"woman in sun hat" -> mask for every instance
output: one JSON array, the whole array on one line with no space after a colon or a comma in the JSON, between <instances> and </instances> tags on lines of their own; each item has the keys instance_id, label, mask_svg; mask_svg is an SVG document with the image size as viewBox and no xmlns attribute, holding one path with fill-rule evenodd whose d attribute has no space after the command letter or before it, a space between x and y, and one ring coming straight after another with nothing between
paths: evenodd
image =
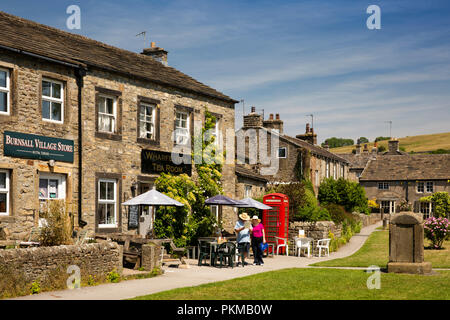
<instances>
[{"instance_id":1,"label":"woman in sun hat","mask_svg":"<svg viewBox=\"0 0 450 320\"><path fill-rule=\"evenodd\" d=\"M261 247L261 243L266 243L265 236L264 227L261 221L258 217L259 216L254 215L251 219L252 223L252 237L251 242L254 258L254 265L262 265L264 264L263 259L263 253Z\"/></svg>"},{"instance_id":2,"label":"woman in sun hat","mask_svg":"<svg viewBox=\"0 0 450 320\"><path fill-rule=\"evenodd\" d=\"M251 224L249 224L250 218L246 212L239 214L239 219L236 223L235 227L235 231L237 235L237 239L238 249L240 253L243 253L243 260L242 262L243 266L246 265L245 259L248 255L250 247L250 236ZM241 264L238 261L237 265Z\"/></svg>"}]
</instances>

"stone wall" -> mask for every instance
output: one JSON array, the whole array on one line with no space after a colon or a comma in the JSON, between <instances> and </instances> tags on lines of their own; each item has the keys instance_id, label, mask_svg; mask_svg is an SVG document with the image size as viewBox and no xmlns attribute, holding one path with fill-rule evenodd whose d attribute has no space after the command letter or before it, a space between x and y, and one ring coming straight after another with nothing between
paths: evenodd
<instances>
[{"instance_id":1,"label":"stone wall","mask_svg":"<svg viewBox=\"0 0 450 320\"><path fill-rule=\"evenodd\" d=\"M161 256L162 247L154 244L146 244L142 246L142 256L141 267L145 269L143 270L151 271L155 268L161 268L162 261Z\"/></svg>"},{"instance_id":2,"label":"stone wall","mask_svg":"<svg viewBox=\"0 0 450 320\"><path fill-rule=\"evenodd\" d=\"M0 250L0 270L4 268L13 266L19 274L23 273L25 277L26 281L33 281L37 279L44 279L60 268L66 270L68 266L73 265L80 267L81 272L81 276L103 277L109 272L115 269L118 273L122 273L122 249L117 243L111 242L104 242L79 246L71 245L66 246L42 247L22 249L18 249Z\"/></svg>"}]
</instances>

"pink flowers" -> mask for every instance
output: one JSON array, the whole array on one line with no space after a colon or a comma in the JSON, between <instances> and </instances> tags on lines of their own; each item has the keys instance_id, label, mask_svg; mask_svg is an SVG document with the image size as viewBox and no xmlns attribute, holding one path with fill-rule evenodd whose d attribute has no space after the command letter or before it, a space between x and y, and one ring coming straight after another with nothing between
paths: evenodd
<instances>
[{"instance_id":1,"label":"pink flowers","mask_svg":"<svg viewBox=\"0 0 450 320\"><path fill-rule=\"evenodd\" d=\"M438 218L432 217L425 220L424 225L424 229L425 235L432 243L432 247L436 249L440 249L443 243L446 239L450 238L450 229L449 220L446 218Z\"/></svg>"}]
</instances>

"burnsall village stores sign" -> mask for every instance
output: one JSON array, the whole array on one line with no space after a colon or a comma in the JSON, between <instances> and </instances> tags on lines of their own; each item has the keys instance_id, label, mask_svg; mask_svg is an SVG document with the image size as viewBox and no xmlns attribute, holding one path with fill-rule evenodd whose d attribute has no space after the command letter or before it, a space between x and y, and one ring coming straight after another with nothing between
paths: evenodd
<instances>
[{"instance_id":1,"label":"burnsall village stores sign","mask_svg":"<svg viewBox=\"0 0 450 320\"><path fill-rule=\"evenodd\" d=\"M73 140L70 140L48 137L14 132L4 131L4 155L6 156L31 159L46 160L51 160L74 163L74 144Z\"/></svg>"}]
</instances>

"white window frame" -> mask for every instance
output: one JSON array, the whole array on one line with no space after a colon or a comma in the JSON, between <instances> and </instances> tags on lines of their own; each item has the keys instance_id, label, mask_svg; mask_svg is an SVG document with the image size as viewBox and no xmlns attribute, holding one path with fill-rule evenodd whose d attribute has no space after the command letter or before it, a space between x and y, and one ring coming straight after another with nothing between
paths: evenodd
<instances>
[{"instance_id":1,"label":"white window frame","mask_svg":"<svg viewBox=\"0 0 450 320\"><path fill-rule=\"evenodd\" d=\"M318 186L319 186L319 181L320 183L319 176L319 170L315 170L315 185Z\"/></svg>"},{"instance_id":2,"label":"white window frame","mask_svg":"<svg viewBox=\"0 0 450 320\"><path fill-rule=\"evenodd\" d=\"M42 89L41 100L41 113L43 106L43 102L46 101L50 103L50 107L49 112L50 119L44 118L42 115L42 120L48 122L58 123L60 124L64 123L64 83L60 81L55 80L46 78L43 78L41 82L41 87L43 90L43 82L47 82L52 83L59 84L61 89L60 96L60 98L56 98L49 96L45 96ZM55 120L51 119L52 115L51 104L52 102L61 104L61 120Z\"/></svg>"},{"instance_id":3,"label":"white window frame","mask_svg":"<svg viewBox=\"0 0 450 320\"><path fill-rule=\"evenodd\" d=\"M114 204L114 223L112 224L107 224L109 223L103 224L98 223L98 228L117 228L118 226L117 202L117 180L111 179L99 179L97 189L98 187L98 207L102 204ZM102 182L105 183L113 183L114 187L114 193L113 191L114 198L113 200L107 199L100 199L101 195L100 188ZM108 191L106 191L106 194L108 194ZM95 213L98 214L98 212Z\"/></svg>"},{"instance_id":4,"label":"white window frame","mask_svg":"<svg viewBox=\"0 0 450 320\"><path fill-rule=\"evenodd\" d=\"M188 112L177 110L175 114L175 133L174 131L175 139L175 143L178 145L186 145L189 143L190 139L190 116L189 112ZM179 126L178 121L178 115L186 115L186 128ZM179 137L184 138L181 142L178 138L180 138Z\"/></svg>"},{"instance_id":5,"label":"white window frame","mask_svg":"<svg viewBox=\"0 0 450 320\"><path fill-rule=\"evenodd\" d=\"M336 181L337 177L337 164L335 161L333 164L333 177Z\"/></svg>"},{"instance_id":6,"label":"white window frame","mask_svg":"<svg viewBox=\"0 0 450 320\"><path fill-rule=\"evenodd\" d=\"M0 216L7 216L9 215L10 199L10 182L9 171L7 170L0 170L0 173L5 173L6 175L5 184L5 188L0 188L0 194L6 194L6 212L0 212Z\"/></svg>"},{"instance_id":7,"label":"white window frame","mask_svg":"<svg viewBox=\"0 0 450 320\"><path fill-rule=\"evenodd\" d=\"M3 92L7 94L7 104L6 106L7 110L6 112L2 111L0 111L0 115L10 115L10 94L11 96L10 89L10 70L4 68L0 68L1 73L2 72L6 72L6 87L1 87L0 85L0 92Z\"/></svg>"},{"instance_id":8,"label":"white window frame","mask_svg":"<svg viewBox=\"0 0 450 320\"><path fill-rule=\"evenodd\" d=\"M427 181L425 184L425 192L428 193L433 193L434 191L434 182L432 181ZM429 188L429 185L431 185L431 188Z\"/></svg>"},{"instance_id":9,"label":"white window frame","mask_svg":"<svg viewBox=\"0 0 450 320\"><path fill-rule=\"evenodd\" d=\"M99 94L98 96L100 101L100 99L105 99L105 112L101 112L100 110L100 106L99 105L97 106L98 110L98 132L109 133L114 133L116 132L117 124L117 97L103 94ZM112 127L112 131L104 130L103 131L100 124L101 122L101 116L105 116L113 119ZM106 99L111 99L113 102L113 112L111 115L110 113L106 113Z\"/></svg>"},{"instance_id":10,"label":"white window frame","mask_svg":"<svg viewBox=\"0 0 450 320\"><path fill-rule=\"evenodd\" d=\"M220 223L219 218L219 206L217 205L211 205L211 211L214 216L215 217L217 222Z\"/></svg>"},{"instance_id":11,"label":"white window frame","mask_svg":"<svg viewBox=\"0 0 450 320\"><path fill-rule=\"evenodd\" d=\"M252 186L250 185L245 185L244 188L244 198L251 198L252 196Z\"/></svg>"},{"instance_id":12,"label":"white window frame","mask_svg":"<svg viewBox=\"0 0 450 320\"><path fill-rule=\"evenodd\" d=\"M143 139L155 140L155 136L156 132L155 128L156 124L155 114L156 116L156 105L148 103L140 103L139 106L139 137ZM147 121L149 116L147 113L147 109L148 107L152 108L151 119L151 121ZM151 123L151 131L146 130L146 126L147 123ZM141 111L143 107L144 109L144 120L141 119L142 114ZM147 138L148 134L150 134L151 138ZM143 124L145 127L143 128L142 129ZM144 136L142 135L145 134Z\"/></svg>"},{"instance_id":13,"label":"white window frame","mask_svg":"<svg viewBox=\"0 0 450 320\"><path fill-rule=\"evenodd\" d=\"M419 207L419 212L423 214L423 218L426 219L432 217L434 212L434 206L432 202L420 202Z\"/></svg>"},{"instance_id":14,"label":"white window frame","mask_svg":"<svg viewBox=\"0 0 450 320\"><path fill-rule=\"evenodd\" d=\"M329 178L330 176L330 164L328 160L326 160L326 178Z\"/></svg>"},{"instance_id":15,"label":"white window frame","mask_svg":"<svg viewBox=\"0 0 450 320\"><path fill-rule=\"evenodd\" d=\"M423 181L419 181L417 182L416 191L418 193L424 193L425 191L425 183ZM419 190L419 186L421 189L423 190Z\"/></svg>"},{"instance_id":16,"label":"white window frame","mask_svg":"<svg viewBox=\"0 0 450 320\"><path fill-rule=\"evenodd\" d=\"M389 182L379 182L378 185L378 190L389 190L390 186Z\"/></svg>"},{"instance_id":17,"label":"white window frame","mask_svg":"<svg viewBox=\"0 0 450 320\"><path fill-rule=\"evenodd\" d=\"M212 135L215 139L214 140L214 144L216 145L220 145L220 128L219 130L220 124L220 118L216 118L214 129L212 133Z\"/></svg>"},{"instance_id":18,"label":"white window frame","mask_svg":"<svg viewBox=\"0 0 450 320\"><path fill-rule=\"evenodd\" d=\"M60 174L40 173L39 176L39 186L41 180L47 180L47 197L45 198L40 196L40 191L39 194L39 200L43 201L52 200L65 200L66 198L66 179L65 175ZM56 198L50 198L49 195L49 180L57 180L58 182L58 197Z\"/></svg>"},{"instance_id":19,"label":"white window frame","mask_svg":"<svg viewBox=\"0 0 450 320\"><path fill-rule=\"evenodd\" d=\"M286 159L288 155L287 156L287 152L288 152L286 147L279 147L278 149L277 158L282 159ZM280 150L283 149L285 150L284 155L284 157L280 156Z\"/></svg>"}]
</instances>

